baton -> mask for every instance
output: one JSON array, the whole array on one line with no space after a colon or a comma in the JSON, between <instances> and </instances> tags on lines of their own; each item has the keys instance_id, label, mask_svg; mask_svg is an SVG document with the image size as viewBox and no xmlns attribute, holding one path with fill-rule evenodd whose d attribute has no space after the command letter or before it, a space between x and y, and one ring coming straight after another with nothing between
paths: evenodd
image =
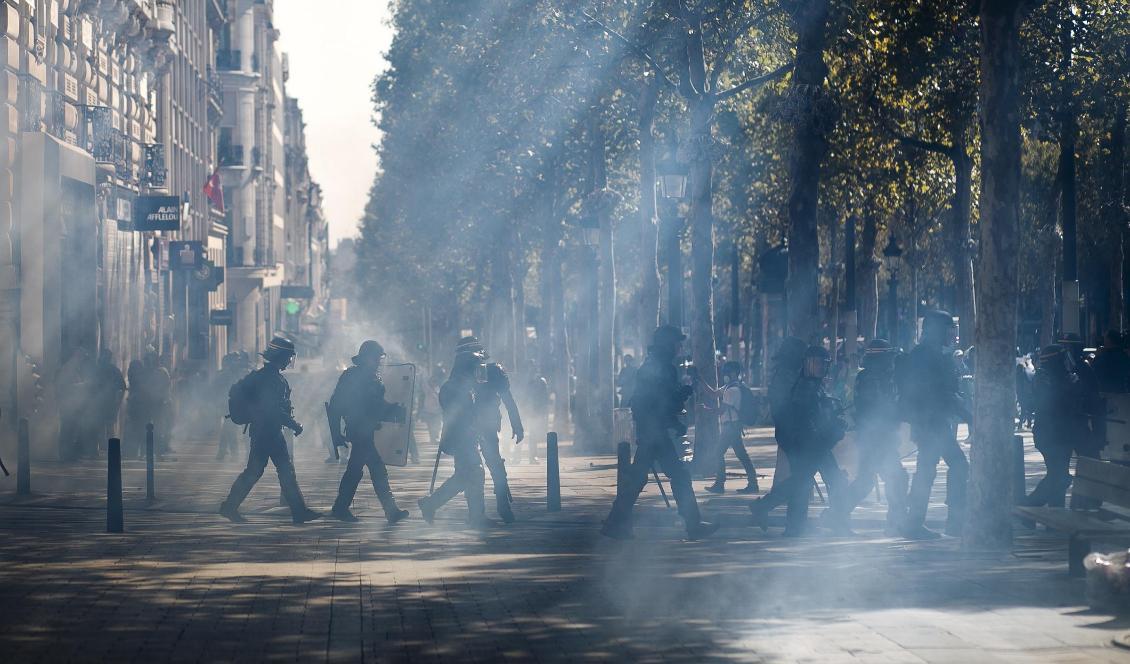
<instances>
[{"instance_id":1,"label":"baton","mask_svg":"<svg viewBox=\"0 0 1130 664\"><path fill-rule=\"evenodd\" d=\"M340 457L336 441L336 437L333 436L334 430L334 423L330 414L330 407L328 402L324 402L324 405L330 429L331 439L331 444L335 460L340 460Z\"/></svg>"},{"instance_id":2,"label":"baton","mask_svg":"<svg viewBox=\"0 0 1130 664\"><path fill-rule=\"evenodd\" d=\"M433 467L433 471L429 488L429 496L434 493L434 487L437 477L439 465L442 453L442 444L437 449L436 459Z\"/></svg>"},{"instance_id":3,"label":"baton","mask_svg":"<svg viewBox=\"0 0 1130 664\"><path fill-rule=\"evenodd\" d=\"M1 459L0 460L0 470L2 470L5 477L11 476L8 470Z\"/></svg>"},{"instance_id":4,"label":"baton","mask_svg":"<svg viewBox=\"0 0 1130 664\"><path fill-rule=\"evenodd\" d=\"M658 485L659 489L667 508L670 509L671 505L666 492L658 474L658 472L653 463L652 467L652 471L654 478Z\"/></svg>"}]
</instances>

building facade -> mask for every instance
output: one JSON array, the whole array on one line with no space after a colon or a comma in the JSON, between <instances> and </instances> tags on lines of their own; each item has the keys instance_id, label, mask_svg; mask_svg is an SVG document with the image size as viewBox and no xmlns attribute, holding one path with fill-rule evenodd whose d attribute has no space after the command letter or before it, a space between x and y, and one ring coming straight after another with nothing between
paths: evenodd
<instances>
[{"instance_id":1,"label":"building facade","mask_svg":"<svg viewBox=\"0 0 1130 664\"><path fill-rule=\"evenodd\" d=\"M74 355L112 351L120 368L150 351L158 352L172 372L214 369L228 350L260 351L271 334L284 328L281 293L287 266L286 102L283 57L276 51L271 2L263 0L0 0L0 249L0 451L10 453L17 419L29 418L35 457L57 456L61 367ZM212 196L204 192L214 172L223 185ZM295 274L312 275L321 268L294 263Z\"/></svg>"},{"instance_id":2,"label":"building facade","mask_svg":"<svg viewBox=\"0 0 1130 664\"><path fill-rule=\"evenodd\" d=\"M285 127L285 277L282 292L282 327L300 345L300 350L311 354L316 353L328 307L328 224L322 211L322 190L310 174L303 114L297 98L286 98Z\"/></svg>"}]
</instances>

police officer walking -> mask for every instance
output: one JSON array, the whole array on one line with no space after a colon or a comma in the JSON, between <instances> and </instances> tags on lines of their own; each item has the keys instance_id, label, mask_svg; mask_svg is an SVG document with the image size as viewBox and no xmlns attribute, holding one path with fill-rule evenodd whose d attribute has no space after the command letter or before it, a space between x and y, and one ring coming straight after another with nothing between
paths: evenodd
<instances>
[{"instance_id":1,"label":"police officer walking","mask_svg":"<svg viewBox=\"0 0 1130 664\"><path fill-rule=\"evenodd\" d=\"M741 380L741 365L734 361L727 361L722 365L721 376L724 384L720 391L720 406L719 419L721 430L721 437L719 465L714 484L706 488L710 493L724 494L726 474L725 454L728 449L732 449L747 474L747 486L737 491L741 494L755 494L759 491L756 470L743 443L743 434L742 409L749 405L743 404L743 390Z\"/></svg>"},{"instance_id":2,"label":"police officer walking","mask_svg":"<svg viewBox=\"0 0 1130 664\"><path fill-rule=\"evenodd\" d=\"M408 516L408 512L399 508L391 491L386 467L374 445L374 435L383 422L403 422L406 415L404 406L385 401L385 388L378 368L385 353L383 347L373 339L361 343L359 351L352 359L353 365L344 371L338 381L329 403L330 434L335 446L342 446L352 442L352 452L341 480L337 497L331 510L331 515L338 520L349 522L359 521L349 510L365 468L369 469L370 478L389 524L394 524ZM341 431L342 418L345 422L345 435Z\"/></svg>"},{"instance_id":3,"label":"police officer walking","mask_svg":"<svg viewBox=\"0 0 1130 664\"><path fill-rule=\"evenodd\" d=\"M909 478L899 455L899 432L900 420L895 379L895 365L900 352L884 339L875 339L868 343L862 359L862 370L855 376L854 399L856 442L859 449L859 471L841 497L831 503L826 523L843 534L850 532L850 514L875 487L876 474L883 480L887 502L887 531L893 535L905 521Z\"/></svg>"},{"instance_id":4,"label":"police officer walking","mask_svg":"<svg viewBox=\"0 0 1130 664\"><path fill-rule=\"evenodd\" d=\"M469 521L473 527L488 527L493 523L485 515L484 486L485 476L479 450L480 430L477 425L476 392L478 385L477 373L484 368L485 354L476 344L461 345L457 349L449 378L440 389L439 400L443 415L443 427L439 451L453 456L455 471L434 493L418 501L422 517L429 523L433 523L436 511L460 493L464 493L468 505Z\"/></svg>"},{"instance_id":5,"label":"police officer walking","mask_svg":"<svg viewBox=\"0 0 1130 664\"><path fill-rule=\"evenodd\" d=\"M681 452L674 439L686 434L687 428L680 418L684 411L684 402L690 397L692 388L680 384L675 362L685 336L676 326L664 325L655 331L646 359L638 371L631 407L636 427L638 446L635 457L627 472L624 485L618 494L601 530L601 534L618 539L632 538L632 511L654 465L658 463L670 480L673 493L690 539L696 539L710 535L718 529L718 523L703 522L692 486L690 473L681 460Z\"/></svg>"},{"instance_id":6,"label":"police officer walking","mask_svg":"<svg viewBox=\"0 0 1130 664\"><path fill-rule=\"evenodd\" d=\"M238 408L245 412L248 420L250 437L250 452L246 468L235 480L228 496L221 505L219 513L233 522L245 521L237 509L261 477L269 460L274 463L283 495L290 509L293 522L298 525L318 518L322 515L308 508L298 485L294 468L282 430L284 426L291 429L296 436L301 434L302 426L294 420L290 388L282 372L290 366L296 354L293 341L275 336L262 354L266 365L247 376L233 387L230 401L242 403Z\"/></svg>"},{"instance_id":7,"label":"police officer walking","mask_svg":"<svg viewBox=\"0 0 1130 664\"><path fill-rule=\"evenodd\" d=\"M946 501L948 509L945 531L947 535L960 536L964 524L969 464L957 441L957 423L971 418L960 390L960 377L953 352L957 332L952 315L943 311L929 311L924 315L922 340L909 354L901 387L901 406L911 426L911 435L918 448L917 466L909 494L907 519L902 534L909 539L935 539L941 536L924 525L939 460L944 460L948 466Z\"/></svg>"},{"instance_id":8,"label":"police officer walking","mask_svg":"<svg viewBox=\"0 0 1130 664\"><path fill-rule=\"evenodd\" d=\"M1074 447L1088 439L1087 415L1084 410L1085 390L1073 368L1067 349L1058 344L1052 344L1042 350L1033 385L1035 408L1035 419L1033 427L1035 446L1044 458L1046 474L1031 493L1020 502L1025 505L1036 506L1065 507L1066 493L1072 481L1069 469Z\"/></svg>"},{"instance_id":9,"label":"police officer walking","mask_svg":"<svg viewBox=\"0 0 1130 664\"><path fill-rule=\"evenodd\" d=\"M524 440L524 429L517 405L511 392L509 379L503 367L497 363L488 363L486 367L486 381L476 384L475 399L476 419L483 461L490 473L496 497L496 504L499 517L506 523L512 523L515 519L510 505L512 501L505 464L499 448L499 435L502 423L500 406L505 405L516 446ZM460 341L460 348L482 352L484 357L488 357L477 338L468 337Z\"/></svg>"}]
</instances>

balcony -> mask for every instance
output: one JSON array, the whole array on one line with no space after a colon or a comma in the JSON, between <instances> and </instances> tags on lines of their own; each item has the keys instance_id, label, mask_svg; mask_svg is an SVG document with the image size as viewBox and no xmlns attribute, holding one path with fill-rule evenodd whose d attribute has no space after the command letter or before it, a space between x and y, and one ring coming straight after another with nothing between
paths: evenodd
<instances>
[{"instance_id":1,"label":"balcony","mask_svg":"<svg viewBox=\"0 0 1130 664\"><path fill-rule=\"evenodd\" d=\"M206 80L207 96L209 103L209 116L214 125L217 121L223 117L223 86L222 81L217 71L211 67L207 67Z\"/></svg>"},{"instance_id":2,"label":"balcony","mask_svg":"<svg viewBox=\"0 0 1130 664\"><path fill-rule=\"evenodd\" d=\"M216 68L220 71L240 71L242 68L242 52L239 50L218 50L216 53Z\"/></svg>"},{"instance_id":3,"label":"balcony","mask_svg":"<svg viewBox=\"0 0 1130 664\"><path fill-rule=\"evenodd\" d=\"M218 158L220 166L225 167L242 167L245 165L244 154L244 149L242 145L220 145L218 151Z\"/></svg>"}]
</instances>

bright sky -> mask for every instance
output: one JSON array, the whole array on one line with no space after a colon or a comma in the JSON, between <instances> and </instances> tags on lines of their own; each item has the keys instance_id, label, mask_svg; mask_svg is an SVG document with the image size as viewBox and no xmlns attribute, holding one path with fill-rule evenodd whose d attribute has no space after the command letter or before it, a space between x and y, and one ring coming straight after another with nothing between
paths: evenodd
<instances>
[{"instance_id":1,"label":"bright sky","mask_svg":"<svg viewBox=\"0 0 1130 664\"><path fill-rule=\"evenodd\" d=\"M312 175L322 186L325 196L324 210L330 226L331 243L354 234L362 214L377 163L373 146L380 136L372 123L371 82L386 65L383 55L392 40L392 30L385 24L389 13L387 0L276 0L274 25L281 33L279 47L289 55L290 73L286 94L298 98L307 126L307 144Z\"/></svg>"}]
</instances>

